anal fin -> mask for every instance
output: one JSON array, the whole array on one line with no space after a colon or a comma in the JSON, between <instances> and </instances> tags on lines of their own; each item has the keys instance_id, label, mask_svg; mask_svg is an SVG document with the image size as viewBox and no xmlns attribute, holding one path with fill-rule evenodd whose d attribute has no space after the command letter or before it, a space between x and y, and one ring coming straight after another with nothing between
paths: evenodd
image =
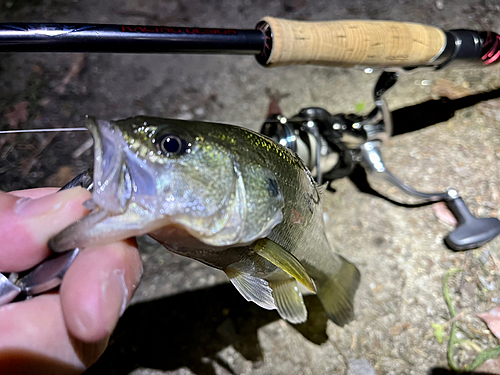
<instances>
[{"instance_id":1,"label":"anal fin","mask_svg":"<svg viewBox=\"0 0 500 375\"><path fill-rule=\"evenodd\" d=\"M272 295L278 312L282 318L293 324L297 324L304 323L307 319L307 310L302 295L299 290L297 281L293 278L288 278L288 279L276 281L269 281L269 285L272 290Z\"/></svg>"},{"instance_id":2,"label":"anal fin","mask_svg":"<svg viewBox=\"0 0 500 375\"><path fill-rule=\"evenodd\" d=\"M234 267L230 266L225 269L225 272L234 286L247 301L252 301L264 309L271 310L276 308L272 294L272 290L266 280L252 276L249 274L241 271Z\"/></svg>"}]
</instances>

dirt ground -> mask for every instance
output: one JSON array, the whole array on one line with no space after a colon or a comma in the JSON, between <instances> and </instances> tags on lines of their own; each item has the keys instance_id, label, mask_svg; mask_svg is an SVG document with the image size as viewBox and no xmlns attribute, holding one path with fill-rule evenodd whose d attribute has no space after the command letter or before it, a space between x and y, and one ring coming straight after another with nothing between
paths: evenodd
<instances>
[{"instance_id":1,"label":"dirt ground","mask_svg":"<svg viewBox=\"0 0 500 375\"><path fill-rule=\"evenodd\" d=\"M443 239L454 227L438 219L432 206L407 207L361 191L356 178L334 181L335 192L327 192L325 211L326 232L332 245L360 268L362 279L356 300L356 320L341 329L329 321L315 296L305 298L311 316L306 324L294 326L282 321L276 312L263 310L240 297L222 273L191 260L172 255L148 238L140 239L145 274L132 306L126 311L102 359L87 373L91 374L346 374L439 374L449 368L448 345L452 323L443 288L443 276L448 275L449 297L456 312L456 344L452 357L457 368L469 367L480 353L499 345L478 314L500 305L500 238L476 250L456 253L444 246ZM231 123L259 130L267 111L269 90L286 96L280 103L285 115L291 116L305 106L321 106L333 113L367 113L373 105L371 94L378 75L357 70L317 67L262 68L249 56L150 55L116 54L0 54L0 128L82 127L85 114L105 119L118 119L140 114ZM449 187L456 187L473 213L483 217L500 215L500 68L484 68L419 71L404 75L387 97L394 114L395 136L382 149L388 167L405 182L422 191L441 191ZM150 1L141 0L79 1L43 0L25 1L0 0L0 21L116 23L238 28L251 28L264 15L303 20L382 19L426 23L446 29L467 28L500 32L498 0L443 0L315 1L300 0ZM44 186L60 186L92 164L92 150L87 132L0 136L0 190L7 190ZM387 197L402 201L400 193L375 184L371 186Z\"/></svg>"}]
</instances>

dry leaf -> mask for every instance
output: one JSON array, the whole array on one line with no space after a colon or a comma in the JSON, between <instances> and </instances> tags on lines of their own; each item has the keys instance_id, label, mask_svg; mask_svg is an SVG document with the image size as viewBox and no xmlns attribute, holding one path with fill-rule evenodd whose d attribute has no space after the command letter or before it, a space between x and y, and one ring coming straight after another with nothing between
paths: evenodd
<instances>
[{"instance_id":1,"label":"dry leaf","mask_svg":"<svg viewBox=\"0 0 500 375\"><path fill-rule=\"evenodd\" d=\"M500 374L500 358L496 358L494 359L490 359L486 361L474 370L477 372L491 374Z\"/></svg>"},{"instance_id":2,"label":"dry leaf","mask_svg":"<svg viewBox=\"0 0 500 375\"><path fill-rule=\"evenodd\" d=\"M500 306L499 306L492 309L485 313L477 314L478 317L484 320L487 324L490 330L496 337L500 339Z\"/></svg>"},{"instance_id":3,"label":"dry leaf","mask_svg":"<svg viewBox=\"0 0 500 375\"><path fill-rule=\"evenodd\" d=\"M5 134L0 137L0 161L1 163L5 159L12 149L11 145L14 143L15 139L15 134ZM7 150L3 149L6 144L7 146Z\"/></svg>"},{"instance_id":4,"label":"dry leaf","mask_svg":"<svg viewBox=\"0 0 500 375\"><path fill-rule=\"evenodd\" d=\"M85 64L85 54L78 54L76 58L73 62L71 67L69 71L58 86L54 89L58 94L62 94L65 92L66 86L68 83L77 78L83 68Z\"/></svg>"},{"instance_id":5,"label":"dry leaf","mask_svg":"<svg viewBox=\"0 0 500 375\"><path fill-rule=\"evenodd\" d=\"M73 158L78 158L89 149L93 146L94 142L93 138L89 138L71 154Z\"/></svg>"},{"instance_id":6,"label":"dry leaf","mask_svg":"<svg viewBox=\"0 0 500 375\"><path fill-rule=\"evenodd\" d=\"M20 160L21 171L21 175L26 178L35 165L39 160L38 157L27 157L29 158L24 158Z\"/></svg>"},{"instance_id":7,"label":"dry leaf","mask_svg":"<svg viewBox=\"0 0 500 375\"><path fill-rule=\"evenodd\" d=\"M40 76L43 74L43 65L41 63L37 63L32 66L32 71L36 74Z\"/></svg>"},{"instance_id":8,"label":"dry leaf","mask_svg":"<svg viewBox=\"0 0 500 375\"><path fill-rule=\"evenodd\" d=\"M437 202L432 205L432 208L435 215L439 220L445 223L453 226L457 226L457 220L456 218L444 202Z\"/></svg>"},{"instance_id":9,"label":"dry leaf","mask_svg":"<svg viewBox=\"0 0 500 375\"><path fill-rule=\"evenodd\" d=\"M282 94L277 91L272 90L266 87L265 92L266 94L270 100L267 113L266 118L268 118L274 115L282 115L282 112L280 107L279 104L282 99L287 97L291 94L288 93L284 94Z\"/></svg>"},{"instance_id":10,"label":"dry leaf","mask_svg":"<svg viewBox=\"0 0 500 375\"><path fill-rule=\"evenodd\" d=\"M22 175L26 177L30 173L32 169L39 160L39 156L44 152L47 146L51 143L58 133L54 131L53 133L45 137L37 147L35 151L29 156L25 158L21 159L20 163L21 165L21 171Z\"/></svg>"},{"instance_id":11,"label":"dry leaf","mask_svg":"<svg viewBox=\"0 0 500 375\"><path fill-rule=\"evenodd\" d=\"M437 96L442 97L446 97L452 100L462 98L468 96L472 94L471 90L465 87L459 86L455 86L451 81L444 79L439 79L436 83L436 85L432 87L432 93Z\"/></svg>"},{"instance_id":12,"label":"dry leaf","mask_svg":"<svg viewBox=\"0 0 500 375\"><path fill-rule=\"evenodd\" d=\"M75 176L75 174L72 169L71 166L63 166L58 169L56 173L48 177L45 181L45 185L48 186L61 187L63 186L72 180Z\"/></svg>"},{"instance_id":13,"label":"dry leaf","mask_svg":"<svg viewBox=\"0 0 500 375\"><path fill-rule=\"evenodd\" d=\"M307 0L284 0L283 2L283 6L284 10L289 11L287 12L297 11L297 10L302 8L307 4Z\"/></svg>"},{"instance_id":14,"label":"dry leaf","mask_svg":"<svg viewBox=\"0 0 500 375\"><path fill-rule=\"evenodd\" d=\"M18 129L19 125L24 123L27 121L29 113L28 112L28 107L29 103L26 101L21 101L16 104L8 109L4 114L4 116L8 122L11 129Z\"/></svg>"}]
</instances>

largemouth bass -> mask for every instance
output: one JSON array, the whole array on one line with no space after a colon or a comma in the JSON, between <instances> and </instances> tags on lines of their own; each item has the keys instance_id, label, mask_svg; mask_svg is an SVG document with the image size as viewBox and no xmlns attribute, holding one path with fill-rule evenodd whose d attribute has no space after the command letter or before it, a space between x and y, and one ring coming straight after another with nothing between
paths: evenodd
<instances>
[{"instance_id":1,"label":"largemouth bass","mask_svg":"<svg viewBox=\"0 0 500 375\"><path fill-rule=\"evenodd\" d=\"M236 289L247 299L266 309L276 309L283 318L292 323L302 323L308 318L299 283L317 294L331 320L342 326L353 318L353 299L361 277L357 268L341 256L332 251L324 231L322 204L324 188L317 185L310 173L296 154L254 131L230 125L139 117L113 122L90 119L86 123L94 139L94 154L93 199L87 203L93 210L89 215L70 226L51 239L49 246L55 251L89 247L147 233L172 252L195 259L225 272Z\"/></svg>"}]
</instances>

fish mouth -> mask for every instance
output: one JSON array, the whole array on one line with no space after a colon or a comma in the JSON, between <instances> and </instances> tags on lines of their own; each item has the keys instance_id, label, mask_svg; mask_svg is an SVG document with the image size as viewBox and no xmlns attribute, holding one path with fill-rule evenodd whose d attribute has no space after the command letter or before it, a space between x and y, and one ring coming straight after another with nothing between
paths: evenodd
<instances>
[{"instance_id":1,"label":"fish mouth","mask_svg":"<svg viewBox=\"0 0 500 375\"><path fill-rule=\"evenodd\" d=\"M121 130L112 122L87 117L86 124L94 139L94 175L93 180L94 184L93 199L96 205L110 214L118 214L126 211L131 200L148 206L147 202L157 195L154 172L147 163L136 156L130 149Z\"/></svg>"},{"instance_id":2,"label":"fish mouth","mask_svg":"<svg viewBox=\"0 0 500 375\"><path fill-rule=\"evenodd\" d=\"M59 233L50 240L49 247L54 251L59 252L68 250L76 247L81 248L110 243L127 238L144 234L151 229L165 224L160 220L152 202L157 198L154 172L146 162L136 157L130 149L119 127L113 122L87 117L85 125L91 133L94 140L94 170L92 199L85 205L93 210L88 216L79 220Z\"/></svg>"},{"instance_id":3,"label":"fish mouth","mask_svg":"<svg viewBox=\"0 0 500 375\"><path fill-rule=\"evenodd\" d=\"M94 140L94 171L93 200L95 205L104 210L116 214L124 212L128 200L131 198L132 192L130 173L124 161L124 139L120 130L109 122L101 120L97 120L91 117L87 117L85 125L91 133Z\"/></svg>"}]
</instances>

